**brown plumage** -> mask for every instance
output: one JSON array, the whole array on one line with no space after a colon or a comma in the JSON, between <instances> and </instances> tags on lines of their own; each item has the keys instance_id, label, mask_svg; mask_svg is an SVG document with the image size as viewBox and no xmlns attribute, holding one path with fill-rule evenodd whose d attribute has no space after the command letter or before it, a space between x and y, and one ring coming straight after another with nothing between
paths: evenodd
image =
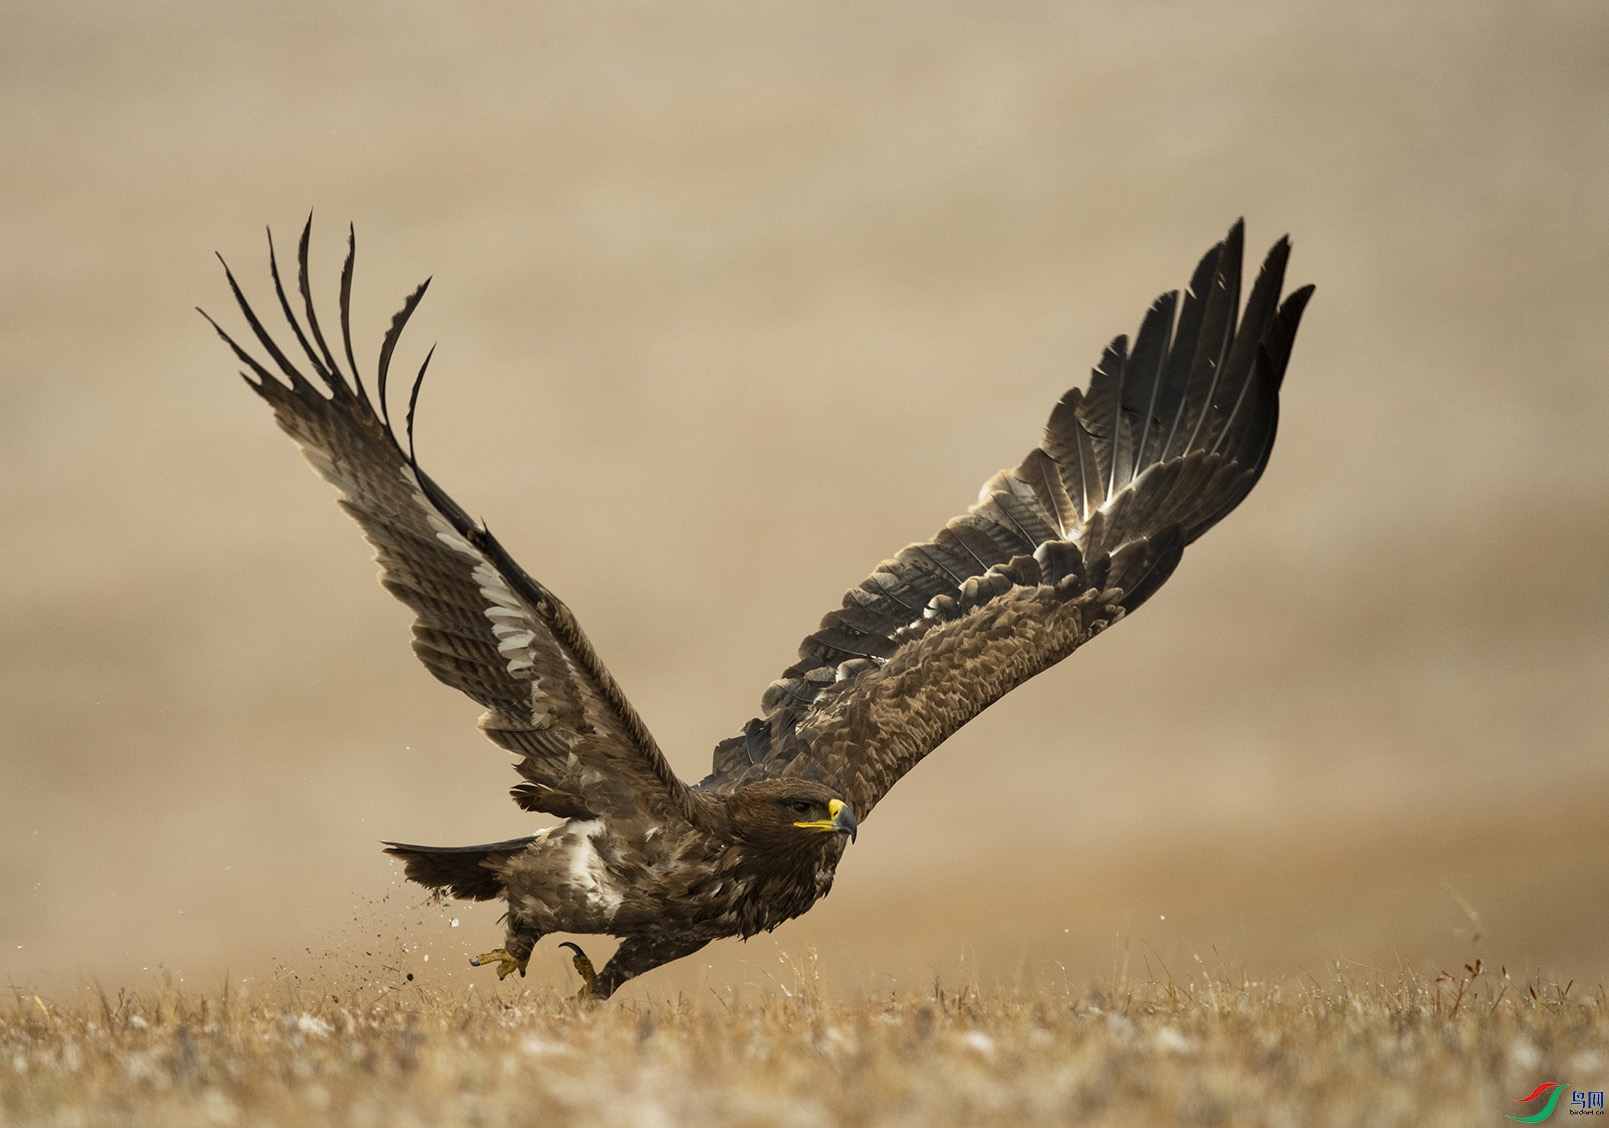
<instances>
[{"instance_id":1,"label":"brown plumage","mask_svg":"<svg viewBox=\"0 0 1609 1128\"><path fill-rule=\"evenodd\" d=\"M513 797L523 809L564 820L528 838L454 849L387 843L413 881L468 899L507 901L505 948L482 958L522 972L535 941L549 932L613 934L623 942L595 980L579 948L575 959L593 995L605 998L624 981L724 936L751 936L803 913L828 892L847 839L894 783L970 718L1140 605L1173 571L1185 546L1234 508L1261 476L1274 439L1280 385L1310 286L1279 300L1289 245L1283 238L1270 252L1240 314L1241 223L1204 256L1183 296L1169 292L1152 304L1131 350L1122 336L1109 345L1086 390L1071 390L1054 409L1040 447L986 483L977 503L926 543L908 546L847 593L761 700L762 714L716 748L712 773L695 787L680 781L563 603L530 576L420 468L412 453L413 410L429 356L412 387L403 446L389 420L386 392L392 353L428 282L409 297L382 340L372 401L357 371L348 316L356 240L350 239L340 288L341 367L315 314L308 278L309 221L298 246L300 322L282 283L270 238L270 268L278 304L317 382L307 379L268 333L225 266L232 293L277 376L212 323L249 371L243 374L376 547L383 585L416 612L413 647L429 671L486 708L479 725L491 740L519 756Z\"/></svg>"}]
</instances>

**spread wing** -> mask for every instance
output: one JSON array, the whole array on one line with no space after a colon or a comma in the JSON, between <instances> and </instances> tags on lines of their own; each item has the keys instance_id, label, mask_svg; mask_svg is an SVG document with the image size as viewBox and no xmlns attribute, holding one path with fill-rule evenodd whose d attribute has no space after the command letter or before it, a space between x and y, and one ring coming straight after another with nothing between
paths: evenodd
<instances>
[{"instance_id":1,"label":"spread wing","mask_svg":"<svg viewBox=\"0 0 1609 1128\"><path fill-rule=\"evenodd\" d=\"M522 808L567 817L622 819L693 818L701 801L676 777L644 725L598 657L567 607L517 565L484 526L474 521L420 469L412 453L412 417L420 383L415 382L407 416L408 450L403 449L389 421L385 389L393 350L428 281L408 298L384 337L377 368L378 411L363 385L352 350L349 307L356 241L351 237L341 279L340 329L350 381L326 342L314 310L307 277L311 218L299 244L299 286L307 328L295 316L280 279L270 234L270 265L278 303L318 383L308 380L268 334L225 265L229 285L252 332L280 374L278 378L211 322L251 374L241 375L272 407L279 425L298 442L311 465L340 492L339 504L362 528L381 566L381 584L415 612L413 649L433 675L486 707L479 725L490 739L519 757L515 767L524 780L511 793Z\"/></svg>"},{"instance_id":2,"label":"spread wing","mask_svg":"<svg viewBox=\"0 0 1609 1128\"><path fill-rule=\"evenodd\" d=\"M713 773L699 787L722 794L769 776L802 776L831 785L863 819L893 784L952 733L1010 690L1060 660L1148 598L1170 575L1184 548L1234 508L1256 483L1268 459L1276 428L1279 389L1310 285L1279 301L1290 245L1282 238L1265 260L1239 323L1243 226L1239 223L1201 261L1185 294L1166 293L1152 305L1131 348L1123 336L1111 342L1085 390L1072 389L1053 410L1043 442L1014 469L1001 472L984 485L977 503L925 543L910 545L853 588L800 647L800 658L764 693L761 715L716 749Z\"/></svg>"}]
</instances>

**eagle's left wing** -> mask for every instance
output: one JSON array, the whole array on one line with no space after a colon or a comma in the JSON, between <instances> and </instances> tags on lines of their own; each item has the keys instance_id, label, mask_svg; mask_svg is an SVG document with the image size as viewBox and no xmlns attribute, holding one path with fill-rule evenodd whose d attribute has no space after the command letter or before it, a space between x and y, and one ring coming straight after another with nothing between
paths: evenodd
<instances>
[{"instance_id":1,"label":"eagle's left wing","mask_svg":"<svg viewBox=\"0 0 1609 1128\"><path fill-rule=\"evenodd\" d=\"M1019 466L991 478L968 513L954 519L929 542L909 546L852 589L800 648L800 657L761 699L764 713L716 749L713 773L699 787L724 794L759 779L790 775L815 779L835 789L863 819L897 780L957 729L1011 689L1057 662L1148 598L1169 577L1185 546L1234 508L1258 480L1273 444L1281 379L1311 286L1279 301L1289 246L1283 239L1271 250L1239 319L1242 229L1239 223L1202 260L1185 295L1165 294L1153 304L1130 350L1123 336L1109 346L1086 391L1071 390L1053 411L1042 443Z\"/></svg>"},{"instance_id":2,"label":"eagle's left wing","mask_svg":"<svg viewBox=\"0 0 1609 1128\"><path fill-rule=\"evenodd\" d=\"M341 281L341 333L351 382L327 344L314 311L307 275L311 218L299 244L299 286L307 322L305 333L287 298L270 245L270 264L278 303L319 383L308 380L269 336L225 266L232 291L256 339L280 372L276 377L213 322L213 326L252 373L244 378L272 407L279 425L297 441L314 469L342 493L338 504L355 519L376 551L383 585L416 613L413 648L430 673L487 708L479 724L488 737L520 758L515 767L525 780L512 791L521 807L559 816L656 823L673 817L695 822L705 801L679 780L566 606L516 564L484 526L474 521L419 467L412 453L412 418L419 385L415 383L407 417L409 448L405 452L390 424L385 390L391 358L404 326L425 291L424 285L408 298L384 337L377 368L378 410L362 384L352 350L349 312L355 241L350 241Z\"/></svg>"}]
</instances>

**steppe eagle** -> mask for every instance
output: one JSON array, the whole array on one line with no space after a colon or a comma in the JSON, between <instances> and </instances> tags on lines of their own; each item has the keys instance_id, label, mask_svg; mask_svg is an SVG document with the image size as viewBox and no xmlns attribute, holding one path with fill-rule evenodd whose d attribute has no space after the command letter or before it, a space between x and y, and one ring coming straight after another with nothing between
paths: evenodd
<instances>
[{"instance_id":1,"label":"steppe eagle","mask_svg":"<svg viewBox=\"0 0 1609 1128\"><path fill-rule=\"evenodd\" d=\"M796 660L762 694L759 714L715 748L711 774L694 785L679 779L568 609L433 481L413 457L413 412L429 355L412 386L403 445L389 417L387 387L394 350L429 281L407 298L382 339L371 398L356 365L349 318L356 236L351 231L339 289L339 358L316 315L307 274L311 219L300 235L298 287L305 321L293 310L269 239L269 267L278 303L312 380L266 330L225 264L226 278L247 324L277 375L211 322L248 371L242 372L376 548L381 584L415 612L413 648L431 673L484 706L480 729L516 757L518 806L562 821L529 837L461 848L386 843L414 882L468 900L507 900L505 946L473 961L520 973L543 934L609 934L622 942L601 971L571 942L586 994L605 999L625 981L725 936L750 936L802 914L828 892L846 844L887 791L933 749L1002 695L1058 662L1145 601L1170 576L1185 547L1237 506L1263 473L1275 437L1279 389L1311 285L1280 299L1290 244L1283 238L1270 251L1241 310L1242 223L1202 257L1185 293L1167 292L1151 305L1132 344L1120 335L1107 347L1086 388L1069 391L1053 409L1041 445L985 483L976 503L933 536L878 564L803 641Z\"/></svg>"}]
</instances>

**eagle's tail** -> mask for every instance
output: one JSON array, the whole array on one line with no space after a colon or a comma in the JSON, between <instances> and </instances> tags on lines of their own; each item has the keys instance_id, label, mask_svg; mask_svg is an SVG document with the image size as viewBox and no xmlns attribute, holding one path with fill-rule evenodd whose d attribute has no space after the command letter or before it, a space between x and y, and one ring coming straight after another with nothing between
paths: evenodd
<instances>
[{"instance_id":1,"label":"eagle's tail","mask_svg":"<svg viewBox=\"0 0 1609 1128\"><path fill-rule=\"evenodd\" d=\"M406 878L432 889L445 889L456 898L480 901L498 899L505 892L500 873L501 864L535 840L534 836L488 844L453 847L432 847L390 842L385 843L385 852L404 860Z\"/></svg>"}]
</instances>

